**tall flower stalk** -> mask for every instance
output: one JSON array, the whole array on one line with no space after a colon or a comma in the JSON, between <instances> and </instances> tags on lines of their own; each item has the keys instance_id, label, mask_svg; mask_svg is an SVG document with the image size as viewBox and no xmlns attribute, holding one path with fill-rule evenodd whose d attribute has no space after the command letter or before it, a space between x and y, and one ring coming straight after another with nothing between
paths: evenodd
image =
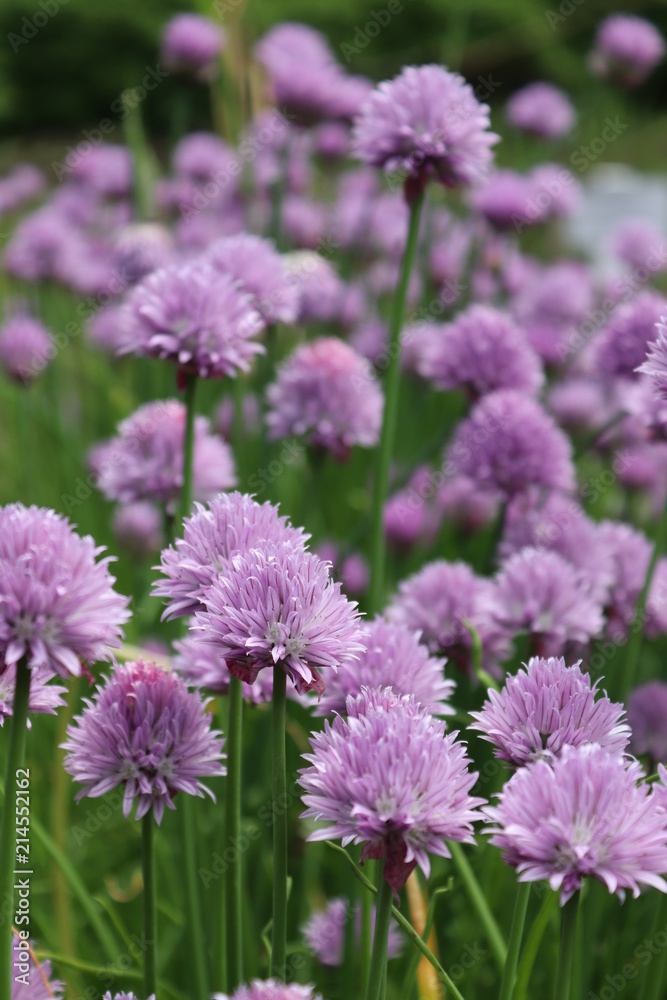
<instances>
[{"instance_id":1,"label":"tall flower stalk","mask_svg":"<svg viewBox=\"0 0 667 1000\"><path fill-rule=\"evenodd\" d=\"M381 1000L386 977L388 940L392 909L393 891L388 881L382 875L379 880L379 885L373 943L370 967L365 996L365 1000Z\"/></svg>"},{"instance_id":2,"label":"tall flower stalk","mask_svg":"<svg viewBox=\"0 0 667 1000\"><path fill-rule=\"evenodd\" d=\"M157 930L154 843L154 816L150 809L142 818L142 863L143 885L143 926L145 950L143 964L143 976L144 992L146 996L157 995Z\"/></svg>"},{"instance_id":3,"label":"tall flower stalk","mask_svg":"<svg viewBox=\"0 0 667 1000\"><path fill-rule=\"evenodd\" d=\"M273 850L272 937L271 972L274 977L285 981L287 906L287 820L286 797L287 788L286 771L286 689L287 674L278 663L273 669L272 732L273 802Z\"/></svg>"},{"instance_id":4,"label":"tall flower stalk","mask_svg":"<svg viewBox=\"0 0 667 1000\"><path fill-rule=\"evenodd\" d=\"M225 812L225 847L233 852L233 861L226 871L224 886L224 919L226 947L223 951L226 956L226 987L228 992L234 991L243 978L243 959L242 936L243 920L242 897L242 864L241 855L236 853L241 833L241 799L243 696L243 684L240 679L230 674L228 698L227 742L228 766Z\"/></svg>"},{"instance_id":5,"label":"tall flower stalk","mask_svg":"<svg viewBox=\"0 0 667 1000\"><path fill-rule=\"evenodd\" d=\"M408 286L415 261L424 196L423 191L416 195L410 206L410 218L407 240L402 259L399 279L392 306L390 325L389 360L385 388L385 404L381 436L377 454L372 505L372 538L371 579L369 601L371 611L377 612L381 609L385 581L386 543L384 534L383 513L388 494L389 474L396 433L400 382L400 359L401 349L400 336L404 318Z\"/></svg>"},{"instance_id":6,"label":"tall flower stalk","mask_svg":"<svg viewBox=\"0 0 667 1000\"><path fill-rule=\"evenodd\" d=\"M197 996L201 997L208 996L208 972L205 945L204 928L197 870L195 804L191 796L185 796L180 812L185 864L186 892L191 953L193 957ZM184 390L186 411L180 520L181 526L192 505L195 410L195 400L197 384L197 375L190 374L185 377Z\"/></svg>"},{"instance_id":7,"label":"tall flower stalk","mask_svg":"<svg viewBox=\"0 0 667 1000\"><path fill-rule=\"evenodd\" d=\"M562 909L561 918L561 931L555 1000L570 1000L572 976L576 938L577 919L580 895L578 890L567 902Z\"/></svg>"}]
</instances>

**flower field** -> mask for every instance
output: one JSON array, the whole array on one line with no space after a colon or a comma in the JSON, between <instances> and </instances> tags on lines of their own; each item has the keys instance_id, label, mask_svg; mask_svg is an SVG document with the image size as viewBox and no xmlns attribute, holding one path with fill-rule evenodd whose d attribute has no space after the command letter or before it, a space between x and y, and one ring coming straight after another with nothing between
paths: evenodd
<instances>
[{"instance_id":1,"label":"flower field","mask_svg":"<svg viewBox=\"0 0 667 1000\"><path fill-rule=\"evenodd\" d=\"M0 179L0 796L0 1000L532 1000L662 999L667 991L667 250L664 177L625 166L622 153L664 128L641 103L666 53L659 28L632 13L603 16L590 33L585 101L540 78L513 89L430 62L406 66L382 82L354 72L348 64L366 36L338 48L305 22L279 21L252 43L216 6L217 18L182 12L165 21L151 73L49 164L15 160ZM168 77L173 99L168 137L147 129L151 96ZM380 32L403 7L393 1L374 18Z\"/></svg>"}]
</instances>

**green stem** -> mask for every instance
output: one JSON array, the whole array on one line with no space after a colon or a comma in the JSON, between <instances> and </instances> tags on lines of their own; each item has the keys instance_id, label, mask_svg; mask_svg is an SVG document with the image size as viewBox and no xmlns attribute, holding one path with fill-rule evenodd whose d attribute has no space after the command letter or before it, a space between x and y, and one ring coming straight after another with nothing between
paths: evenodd
<instances>
[{"instance_id":1,"label":"green stem","mask_svg":"<svg viewBox=\"0 0 667 1000\"><path fill-rule=\"evenodd\" d=\"M627 696L635 681L644 631L646 615L646 606L654 574L658 560L665 546L665 541L667 534L667 502L666 502L659 522L651 558L642 590L639 597L627 649L623 682L623 698Z\"/></svg>"},{"instance_id":2,"label":"green stem","mask_svg":"<svg viewBox=\"0 0 667 1000\"><path fill-rule=\"evenodd\" d=\"M277 664L273 670L272 727L273 807L273 906L271 972L274 977L284 982L286 968L287 878L287 817L286 804L287 798L285 729L286 725L286 674Z\"/></svg>"},{"instance_id":3,"label":"green stem","mask_svg":"<svg viewBox=\"0 0 667 1000\"><path fill-rule=\"evenodd\" d=\"M185 394L186 419L183 458L183 478L181 498L180 519L181 524L190 513L192 504L193 480L194 435L195 413L195 400L197 381L197 375L186 375Z\"/></svg>"},{"instance_id":4,"label":"green stem","mask_svg":"<svg viewBox=\"0 0 667 1000\"><path fill-rule=\"evenodd\" d=\"M571 983L574 954L576 939L576 927L580 894L578 890L568 901L562 909L561 916L561 934L558 967L556 985L555 1000L570 1000Z\"/></svg>"},{"instance_id":5,"label":"green stem","mask_svg":"<svg viewBox=\"0 0 667 1000\"><path fill-rule=\"evenodd\" d=\"M242 857L238 847L241 834L241 792L243 701L243 682L231 674L228 698L227 755L226 805L225 814L225 848L231 850L234 859L225 876L225 909L224 920L226 927L226 990L230 995L243 980L243 966L242 934L243 926L242 897Z\"/></svg>"},{"instance_id":6,"label":"green stem","mask_svg":"<svg viewBox=\"0 0 667 1000\"><path fill-rule=\"evenodd\" d=\"M381 436L377 454L372 505L372 537L371 580L369 598L371 613L380 612L382 603L385 583L386 543L384 534L383 513L388 491L389 474L396 432L400 381L400 358L401 348L400 337L404 319L407 291L416 253L423 198L422 193L411 203L408 235L401 265L399 280L395 293L390 321L389 360L385 384L385 404Z\"/></svg>"},{"instance_id":7,"label":"green stem","mask_svg":"<svg viewBox=\"0 0 667 1000\"><path fill-rule=\"evenodd\" d=\"M372 916L372 900L366 893L362 895L361 904L361 921L360 944L360 964L361 982L366 982L370 973L372 942L371 926Z\"/></svg>"},{"instance_id":8,"label":"green stem","mask_svg":"<svg viewBox=\"0 0 667 1000\"><path fill-rule=\"evenodd\" d=\"M156 994L157 984L157 931L156 908L155 864L153 839L154 833L154 818L151 810L142 818L142 862L143 884L143 927L145 951L143 969L143 978L144 992L146 997Z\"/></svg>"},{"instance_id":9,"label":"green stem","mask_svg":"<svg viewBox=\"0 0 667 1000\"><path fill-rule=\"evenodd\" d=\"M365 1000L381 1000L382 990L386 972L388 939L391 917L393 893L391 887L380 872L380 885L377 903L373 945L370 968L366 988Z\"/></svg>"},{"instance_id":10,"label":"green stem","mask_svg":"<svg viewBox=\"0 0 667 1000\"><path fill-rule=\"evenodd\" d=\"M532 971L542 939L557 905L557 894L549 890L540 909L531 924L531 928L525 943L518 969L515 992L515 1000L525 1000Z\"/></svg>"},{"instance_id":11,"label":"green stem","mask_svg":"<svg viewBox=\"0 0 667 1000\"><path fill-rule=\"evenodd\" d=\"M510 1000L513 996L515 979L525 920L530 894L531 882L518 883L509 941L507 957L502 979L499 1000Z\"/></svg>"},{"instance_id":12,"label":"green stem","mask_svg":"<svg viewBox=\"0 0 667 1000\"><path fill-rule=\"evenodd\" d=\"M184 859L187 900L187 918L190 941L190 952L194 963L195 985L195 997L199 1000L209 997L207 964L205 946L205 939L197 874L195 818L195 801L191 795L184 795L179 805L182 826L181 831Z\"/></svg>"},{"instance_id":13,"label":"green stem","mask_svg":"<svg viewBox=\"0 0 667 1000\"><path fill-rule=\"evenodd\" d=\"M663 947L648 968L645 985L640 994L645 1000L660 1000L664 995L663 986L665 975L665 968L667 964L667 948ZM656 933L663 930L667 916L667 895L660 893L655 919L653 926L652 941L656 939Z\"/></svg>"},{"instance_id":14,"label":"green stem","mask_svg":"<svg viewBox=\"0 0 667 1000\"><path fill-rule=\"evenodd\" d=\"M451 978L412 925L403 915L396 906L392 906L392 915L397 923L404 931L408 937L434 968L440 977L445 986L455 1000L464 1000L463 996ZM328 846L343 856L358 880L372 893L377 894L378 890L365 876L360 870L344 848L330 841L325 841Z\"/></svg>"},{"instance_id":15,"label":"green stem","mask_svg":"<svg viewBox=\"0 0 667 1000\"><path fill-rule=\"evenodd\" d=\"M13 968L12 963L12 929L14 905L14 871L17 866L16 855L16 792L17 772L23 769L25 758L27 724L31 675L27 663L22 659L17 663L15 689L12 714L9 730L9 743L7 753L3 808L0 823L0 906L5 916L0 925L0 996L12 997ZM9 913L4 909L8 901Z\"/></svg>"},{"instance_id":16,"label":"green stem","mask_svg":"<svg viewBox=\"0 0 667 1000\"><path fill-rule=\"evenodd\" d=\"M470 900L484 928L499 971L503 974L507 957L507 947L496 921L460 844L455 842L447 842L455 866L467 892Z\"/></svg>"}]
</instances>

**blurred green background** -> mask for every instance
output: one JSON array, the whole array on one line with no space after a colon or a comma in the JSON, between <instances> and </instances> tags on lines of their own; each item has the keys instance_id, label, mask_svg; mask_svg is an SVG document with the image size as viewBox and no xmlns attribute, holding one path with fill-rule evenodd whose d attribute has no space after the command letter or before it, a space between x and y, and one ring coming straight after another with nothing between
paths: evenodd
<instances>
[{"instance_id":1,"label":"blurred green background","mask_svg":"<svg viewBox=\"0 0 667 1000\"><path fill-rule=\"evenodd\" d=\"M581 107L590 84L585 58L599 20L615 10L629 10L650 19L667 34L667 4L661 2L610 3L606 0L400 0L402 8L366 45L358 44L365 24L387 9L387 1L329 0L177 0L0 0L0 138L4 146L24 143L26 139L59 140L104 117L122 89L138 85L148 66L156 66L158 41L163 24L178 10L196 9L235 29L248 47L271 25L283 19L300 19L324 31L343 63L349 55L349 69L378 79L392 75L408 62L440 61L458 69L471 79L491 74L503 84L496 96L499 101L521 84L543 77L566 88ZM172 80L151 95L143 113L154 136L166 133ZM649 109L665 108L667 93L667 66L665 62L633 98ZM206 121L205 98L202 94L202 123Z\"/></svg>"}]
</instances>

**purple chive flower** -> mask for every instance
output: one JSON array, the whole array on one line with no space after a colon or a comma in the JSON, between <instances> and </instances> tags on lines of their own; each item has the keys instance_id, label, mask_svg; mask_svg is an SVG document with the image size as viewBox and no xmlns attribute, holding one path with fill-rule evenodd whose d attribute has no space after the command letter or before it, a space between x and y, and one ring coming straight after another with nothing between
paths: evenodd
<instances>
[{"instance_id":1,"label":"purple chive flower","mask_svg":"<svg viewBox=\"0 0 667 1000\"><path fill-rule=\"evenodd\" d=\"M370 569L367 561L360 553L352 552L342 560L338 575L344 591L354 597L358 597L367 591L370 581Z\"/></svg>"},{"instance_id":2,"label":"purple chive flower","mask_svg":"<svg viewBox=\"0 0 667 1000\"><path fill-rule=\"evenodd\" d=\"M297 286L300 296L299 323L304 324L315 321L327 322L336 318L344 288L343 284L331 263L316 253L308 251L297 251L286 255L284 265L288 276Z\"/></svg>"},{"instance_id":3,"label":"purple chive flower","mask_svg":"<svg viewBox=\"0 0 667 1000\"><path fill-rule=\"evenodd\" d=\"M50 960L37 961L32 943L20 938L14 933L12 940L12 968L18 971L12 975L11 993L10 1000L64 1000L64 985L60 982L52 980L52 970ZM27 972L23 971L22 965L27 965Z\"/></svg>"},{"instance_id":4,"label":"purple chive flower","mask_svg":"<svg viewBox=\"0 0 667 1000\"><path fill-rule=\"evenodd\" d=\"M590 269L578 261L564 260L552 265L536 268L530 279L524 282L515 295L512 305L512 311L519 325L525 332L529 341L546 363L558 364L568 360L580 346L581 336L574 327L592 322L589 312L594 304L594 292Z\"/></svg>"},{"instance_id":5,"label":"purple chive flower","mask_svg":"<svg viewBox=\"0 0 667 1000\"><path fill-rule=\"evenodd\" d=\"M217 240L207 251L206 258L216 269L238 281L245 292L251 296L253 306L268 325L278 322L294 324L299 310L299 291L295 283L289 279L285 272L282 258L269 241L246 233Z\"/></svg>"},{"instance_id":6,"label":"purple chive flower","mask_svg":"<svg viewBox=\"0 0 667 1000\"><path fill-rule=\"evenodd\" d=\"M656 326L657 338L648 345L646 360L635 370L647 376L652 385L655 396L661 399L667 399L667 315L662 315Z\"/></svg>"},{"instance_id":7,"label":"purple chive flower","mask_svg":"<svg viewBox=\"0 0 667 1000\"><path fill-rule=\"evenodd\" d=\"M71 171L72 180L89 190L97 196L105 198L125 198L131 195L133 184L134 168L131 151L125 146L102 143L80 152L72 166Z\"/></svg>"},{"instance_id":8,"label":"purple chive flower","mask_svg":"<svg viewBox=\"0 0 667 1000\"><path fill-rule=\"evenodd\" d=\"M362 641L366 648L358 659L341 665L329 684L315 711L317 715L330 715L334 713L344 713L348 696L356 697L363 688L391 688L397 696L414 695L415 702L431 714L439 716L453 714L454 710L447 703L455 688L454 681L444 679L445 660L430 656L427 648L419 643L419 635L400 624L392 624L379 617L365 626Z\"/></svg>"},{"instance_id":9,"label":"purple chive flower","mask_svg":"<svg viewBox=\"0 0 667 1000\"><path fill-rule=\"evenodd\" d=\"M390 690L372 692L366 687L358 697L347 699L348 719L338 715L330 725L326 720L324 731L311 736L312 753L303 755L309 766L301 770L299 779L305 811L301 817L315 820L318 825L307 839L312 841L341 838L343 845L363 843L362 859L384 858L383 876L395 892L399 891L417 864L428 878L430 871L429 853L449 858L448 841L474 842L472 824L478 817L477 808L485 801L469 795L478 775L470 770L465 745L456 740L457 733L446 736L444 724L419 707L411 697L400 698Z\"/></svg>"},{"instance_id":10,"label":"purple chive flower","mask_svg":"<svg viewBox=\"0 0 667 1000\"><path fill-rule=\"evenodd\" d=\"M614 573L612 559L608 546L601 535L597 524L587 517L578 503L573 499L562 494L550 493L545 497L531 492L511 499L507 506L503 534L499 548L500 558L505 559L527 547L556 552L575 567L589 583L592 593L600 603L605 604Z\"/></svg>"},{"instance_id":11,"label":"purple chive flower","mask_svg":"<svg viewBox=\"0 0 667 1000\"><path fill-rule=\"evenodd\" d=\"M430 467L425 465L415 469L406 487L393 494L386 502L383 513L384 532L387 539L397 549L406 549L416 544L428 545L433 542L440 526L440 518L434 502L434 475Z\"/></svg>"},{"instance_id":12,"label":"purple chive flower","mask_svg":"<svg viewBox=\"0 0 667 1000\"><path fill-rule=\"evenodd\" d=\"M335 670L363 652L357 606L345 598L340 583L333 583L329 575L329 565L313 554L286 542L279 544L264 542L243 554L235 555L223 574L216 578L204 596L206 610L195 612L197 627L207 641L213 642L233 674L248 683L253 683L262 669L280 666L293 682L299 695L313 689L321 696L327 684L320 670Z\"/></svg>"},{"instance_id":13,"label":"purple chive flower","mask_svg":"<svg viewBox=\"0 0 667 1000\"><path fill-rule=\"evenodd\" d=\"M119 786L124 788L123 813L128 818L136 801L136 820L140 819L152 808L157 824L161 823L165 806L174 810L174 796L179 792L202 797L206 793L214 797L200 779L225 775L222 733L210 729L211 719L199 694L188 691L182 678L151 663L137 661L116 666L92 699L85 699L85 709L68 728L66 741L61 745L67 752L64 763L66 769L83 787L77 794L77 801L85 796L98 797Z\"/></svg>"},{"instance_id":14,"label":"purple chive flower","mask_svg":"<svg viewBox=\"0 0 667 1000\"><path fill-rule=\"evenodd\" d=\"M604 424L613 414L608 412L609 404L603 384L598 380L586 375L573 375L553 385L548 394L547 405L559 424L570 432L579 432L596 428Z\"/></svg>"},{"instance_id":15,"label":"purple chive flower","mask_svg":"<svg viewBox=\"0 0 667 1000\"><path fill-rule=\"evenodd\" d=\"M128 600L113 590L114 579L109 572L110 557L97 558L103 550L90 536L81 537L75 532L67 519L51 510L14 504L0 508L0 675L25 657L30 670L43 669L63 677L81 674L82 662L91 664L111 658L110 649L120 645L123 636L122 625L130 616L127 608Z\"/></svg>"},{"instance_id":16,"label":"purple chive flower","mask_svg":"<svg viewBox=\"0 0 667 1000\"><path fill-rule=\"evenodd\" d=\"M480 636L485 666L495 669L508 652L507 635L493 625L483 613L492 587L491 582L477 576L469 566L462 562L450 563L440 560L426 565L417 573L401 583L386 612L387 619L420 634L420 640L432 654L444 655L461 669L469 673L472 666L472 638L466 622L472 624Z\"/></svg>"},{"instance_id":17,"label":"purple chive flower","mask_svg":"<svg viewBox=\"0 0 667 1000\"><path fill-rule=\"evenodd\" d=\"M56 714L56 710L65 704L63 697L68 689L49 682L53 676L52 672L43 668L38 668L32 671L29 698L29 713ZM16 671L16 666L11 664L0 676L0 727L3 726L5 718L10 718L13 713ZM32 725L28 719L28 728Z\"/></svg>"},{"instance_id":18,"label":"purple chive flower","mask_svg":"<svg viewBox=\"0 0 667 1000\"><path fill-rule=\"evenodd\" d=\"M110 302L100 308L89 318L86 331L91 342L97 347L112 357L122 352L122 348L125 342L126 330L126 311L122 304L115 302Z\"/></svg>"},{"instance_id":19,"label":"purple chive flower","mask_svg":"<svg viewBox=\"0 0 667 1000\"><path fill-rule=\"evenodd\" d=\"M226 663L216 646L209 642L198 632L190 632L185 638L174 643L176 655L173 659L173 665L189 686L225 696L229 691L230 673ZM262 704L271 700L273 689L273 679L271 671L260 671L254 684L243 683L243 694L245 699L252 704Z\"/></svg>"},{"instance_id":20,"label":"purple chive flower","mask_svg":"<svg viewBox=\"0 0 667 1000\"><path fill-rule=\"evenodd\" d=\"M157 223L136 222L122 228L114 239L113 254L113 268L121 276L124 283L129 284L135 283L153 271L170 263L174 255L173 239L166 227Z\"/></svg>"},{"instance_id":21,"label":"purple chive flower","mask_svg":"<svg viewBox=\"0 0 667 1000\"><path fill-rule=\"evenodd\" d=\"M371 448L376 445L380 434L384 401L381 389L368 362L342 341L329 336L301 344L290 357L280 365L275 382L269 386L266 393L269 409L266 419L270 437L275 440L292 435L304 436L313 447L330 451L342 461L354 445Z\"/></svg>"},{"instance_id":22,"label":"purple chive flower","mask_svg":"<svg viewBox=\"0 0 667 1000\"><path fill-rule=\"evenodd\" d=\"M544 163L535 167L531 172L529 178L534 191L529 208L529 212L539 211L542 222L571 216L578 207L582 194L582 187L571 172L565 169L561 164L553 163Z\"/></svg>"},{"instance_id":23,"label":"purple chive flower","mask_svg":"<svg viewBox=\"0 0 667 1000\"><path fill-rule=\"evenodd\" d=\"M657 29L649 22L637 16L625 14L613 14L605 19L599 27L590 59L591 68L600 76L610 79L625 86L633 87L642 83L664 56L665 46L663 38Z\"/></svg>"},{"instance_id":24,"label":"purple chive flower","mask_svg":"<svg viewBox=\"0 0 667 1000\"><path fill-rule=\"evenodd\" d=\"M315 994L313 986L289 985L273 980L253 980L250 984L241 986L230 996L220 993L212 994L212 1000L323 1000L319 994Z\"/></svg>"},{"instance_id":25,"label":"purple chive flower","mask_svg":"<svg viewBox=\"0 0 667 1000\"><path fill-rule=\"evenodd\" d=\"M21 208L24 204L42 193L46 186L46 177L40 169L29 163L20 163L9 174L0 179L0 217L11 213Z\"/></svg>"},{"instance_id":26,"label":"purple chive flower","mask_svg":"<svg viewBox=\"0 0 667 1000\"><path fill-rule=\"evenodd\" d=\"M557 87L545 82L537 82L524 87L511 96L506 105L506 114L509 121L515 128L543 138L554 139L564 136L572 129L576 119L574 108L565 93Z\"/></svg>"},{"instance_id":27,"label":"purple chive flower","mask_svg":"<svg viewBox=\"0 0 667 1000\"><path fill-rule=\"evenodd\" d=\"M507 677L501 693L491 690L481 711L471 713L474 720L470 727L481 732L481 738L493 744L495 756L518 768L540 759L551 760L561 755L564 747L575 747L595 743L610 753L623 756L630 736L630 728L624 720L623 704L611 702L604 692L599 698L598 681L591 685L591 676L580 669L580 662L567 667L563 658L532 658L525 668Z\"/></svg>"},{"instance_id":28,"label":"purple chive flower","mask_svg":"<svg viewBox=\"0 0 667 1000\"><path fill-rule=\"evenodd\" d=\"M141 559L150 554L158 552L164 547L163 520L159 509L149 501L137 501L119 506L114 513L112 523L112 528L119 546L125 549L137 560Z\"/></svg>"},{"instance_id":29,"label":"purple chive flower","mask_svg":"<svg viewBox=\"0 0 667 1000\"><path fill-rule=\"evenodd\" d=\"M175 71L192 71L202 79L209 79L214 71L215 63L225 46L225 34L221 27L210 19L196 14L184 13L172 18L165 27L161 44L161 54L166 66Z\"/></svg>"},{"instance_id":30,"label":"purple chive flower","mask_svg":"<svg viewBox=\"0 0 667 1000\"><path fill-rule=\"evenodd\" d=\"M473 400L498 389L511 389L535 396L543 381L543 372L540 360L510 317L500 311L486 305L473 305L457 315L453 322L440 327L438 332L424 339L418 367L419 374L433 381L439 389L464 388Z\"/></svg>"},{"instance_id":31,"label":"purple chive flower","mask_svg":"<svg viewBox=\"0 0 667 1000\"><path fill-rule=\"evenodd\" d=\"M589 584L581 572L555 552L526 547L503 564L496 578L495 590L491 596L487 612L492 621L511 634L528 633L537 655L556 656L563 654L568 643L585 643L602 632L603 622L601 605L592 595Z\"/></svg>"},{"instance_id":32,"label":"purple chive flower","mask_svg":"<svg viewBox=\"0 0 667 1000\"><path fill-rule=\"evenodd\" d=\"M314 913L303 927L302 932L308 946L323 966L338 967L343 964L344 950L345 926L348 921L348 900L342 897L330 900L325 909ZM389 959L396 957L402 952L402 937L393 920L390 925L387 955ZM354 911L355 931L360 930L360 907L356 904ZM375 918L374 908L371 914L371 925L374 926Z\"/></svg>"},{"instance_id":33,"label":"purple chive flower","mask_svg":"<svg viewBox=\"0 0 667 1000\"><path fill-rule=\"evenodd\" d=\"M227 143L214 133L208 132L191 132L182 139L175 148L172 159L173 167L178 178L186 180L196 186L203 185L210 181L218 183L214 194L214 201L218 197L225 198L236 191L238 183L239 166L236 154ZM182 196L187 203L187 195L182 191ZM204 197L210 200L210 196L204 192Z\"/></svg>"},{"instance_id":34,"label":"purple chive flower","mask_svg":"<svg viewBox=\"0 0 667 1000\"><path fill-rule=\"evenodd\" d=\"M486 491L482 491L474 481L465 476L455 475L444 480L437 490L435 502L441 520L466 532L474 532L497 517L498 499Z\"/></svg>"},{"instance_id":35,"label":"purple chive flower","mask_svg":"<svg viewBox=\"0 0 667 1000\"><path fill-rule=\"evenodd\" d=\"M315 201L310 197L290 192L284 199L282 207L282 225L289 244L300 249L313 251L326 242L330 212L329 208L325 203Z\"/></svg>"},{"instance_id":36,"label":"purple chive flower","mask_svg":"<svg viewBox=\"0 0 667 1000\"><path fill-rule=\"evenodd\" d=\"M68 240L72 239L72 227L62 212L49 205L40 208L20 220L7 243L3 256L3 264L5 269L11 276L32 282L58 277L59 272L59 263Z\"/></svg>"},{"instance_id":37,"label":"purple chive flower","mask_svg":"<svg viewBox=\"0 0 667 1000\"><path fill-rule=\"evenodd\" d=\"M470 416L459 425L448 451L448 457L456 472L468 476L482 488L509 498L535 486L567 492L574 488L575 476L569 440L537 402L511 390L501 390L483 397L475 406Z\"/></svg>"},{"instance_id":38,"label":"purple chive flower","mask_svg":"<svg viewBox=\"0 0 667 1000\"><path fill-rule=\"evenodd\" d=\"M418 67L406 66L394 80L381 83L374 91L355 122L353 133L353 146L356 154L366 165L403 173L413 187L419 191L430 177L450 187L472 184L486 173L492 161L491 148L499 138L489 130L489 110L487 105L479 103L471 86L459 75L437 65L426 65Z\"/></svg>"},{"instance_id":39,"label":"purple chive flower","mask_svg":"<svg viewBox=\"0 0 667 1000\"><path fill-rule=\"evenodd\" d=\"M630 744L630 752L636 756L648 755L650 769L654 770L656 763L667 761L667 683L657 680L640 685L635 688L629 696L627 713L631 731Z\"/></svg>"},{"instance_id":40,"label":"purple chive flower","mask_svg":"<svg viewBox=\"0 0 667 1000\"><path fill-rule=\"evenodd\" d=\"M239 289L232 277L221 274L208 264L199 261L169 266L153 272L131 291L127 300L126 337L121 352L168 359L177 363L182 371L205 378L234 376L240 371L247 372L255 355L263 352L264 348L254 340L264 325L249 296Z\"/></svg>"},{"instance_id":41,"label":"purple chive flower","mask_svg":"<svg viewBox=\"0 0 667 1000\"><path fill-rule=\"evenodd\" d=\"M205 508L197 504L194 515L185 519L182 538L162 553L160 568L165 579L157 580L152 593L168 600L164 618L188 616L202 608L206 591L219 575L230 570L233 558L250 550L265 542L284 543L304 549L310 537L300 528L293 528L287 518L279 515L277 507L268 503L260 504L247 494L234 492L219 495Z\"/></svg>"},{"instance_id":42,"label":"purple chive flower","mask_svg":"<svg viewBox=\"0 0 667 1000\"><path fill-rule=\"evenodd\" d=\"M186 408L180 401L168 400L145 404L119 425L117 437L94 447L89 455L89 463L96 477L98 487L109 500L128 503L145 499L163 505L172 513L179 502L182 485ZM232 453L228 445L210 432L210 425L205 417L196 417L194 431L193 492L196 500L212 499L218 492L231 488L236 482Z\"/></svg>"},{"instance_id":43,"label":"purple chive flower","mask_svg":"<svg viewBox=\"0 0 667 1000\"><path fill-rule=\"evenodd\" d=\"M652 549L650 542L642 532L624 523L602 521L598 529L612 561L612 579L605 609L607 620L607 633L620 642L625 641L635 618L637 603L647 575ZM667 631L667 616L665 598L665 561L661 559L657 565L645 608L644 630L648 636L654 637Z\"/></svg>"},{"instance_id":44,"label":"purple chive flower","mask_svg":"<svg viewBox=\"0 0 667 1000\"><path fill-rule=\"evenodd\" d=\"M616 232L613 241L613 250L618 259L627 264L634 270L642 270L647 267L657 271L664 271L666 266L665 261L667 254L667 245L664 234L651 223L643 219L632 218L625 221Z\"/></svg>"},{"instance_id":45,"label":"purple chive flower","mask_svg":"<svg viewBox=\"0 0 667 1000\"><path fill-rule=\"evenodd\" d=\"M336 121L324 122L317 127L314 133L315 148L319 156L332 161L342 160L349 155L351 142L349 128L344 122Z\"/></svg>"},{"instance_id":46,"label":"purple chive flower","mask_svg":"<svg viewBox=\"0 0 667 1000\"><path fill-rule=\"evenodd\" d=\"M300 123L309 124L329 120L352 120L372 90L371 84L363 78L349 76L336 63L326 40L318 31L305 25L289 23L277 24L260 40L255 49L255 56L268 73L274 102Z\"/></svg>"},{"instance_id":47,"label":"purple chive flower","mask_svg":"<svg viewBox=\"0 0 667 1000\"><path fill-rule=\"evenodd\" d=\"M667 884L661 876L667 871L667 812L660 803L660 796L641 780L644 776L639 765L592 745L565 749L560 757L552 762L540 761L518 771L504 787L498 805L484 810L491 823L491 843L502 850L505 862L517 869L520 882L547 880L554 891L560 891L561 906L580 888L584 877L595 877L623 899L626 888L637 898L641 882L667 893Z\"/></svg>"},{"instance_id":48,"label":"purple chive flower","mask_svg":"<svg viewBox=\"0 0 667 1000\"><path fill-rule=\"evenodd\" d=\"M45 369L55 352L55 347L50 333L43 324L29 316L17 314L5 321L0 328L0 367L11 378L26 385Z\"/></svg>"},{"instance_id":49,"label":"purple chive flower","mask_svg":"<svg viewBox=\"0 0 667 1000\"><path fill-rule=\"evenodd\" d=\"M518 173L508 169L500 169L491 173L482 186L475 189L470 198L473 209L496 229L501 231L509 231L515 229L520 232L526 227L543 221L543 209L531 203L535 193L530 177Z\"/></svg>"},{"instance_id":50,"label":"purple chive flower","mask_svg":"<svg viewBox=\"0 0 667 1000\"><path fill-rule=\"evenodd\" d=\"M667 300L657 292L650 290L645 290L638 293L633 299L619 305L612 314L607 324L599 334L594 343L594 362L597 369L608 379L619 377L632 378L640 365L645 373L647 369L644 364L649 347L656 338L656 326L667 312Z\"/></svg>"}]
</instances>

